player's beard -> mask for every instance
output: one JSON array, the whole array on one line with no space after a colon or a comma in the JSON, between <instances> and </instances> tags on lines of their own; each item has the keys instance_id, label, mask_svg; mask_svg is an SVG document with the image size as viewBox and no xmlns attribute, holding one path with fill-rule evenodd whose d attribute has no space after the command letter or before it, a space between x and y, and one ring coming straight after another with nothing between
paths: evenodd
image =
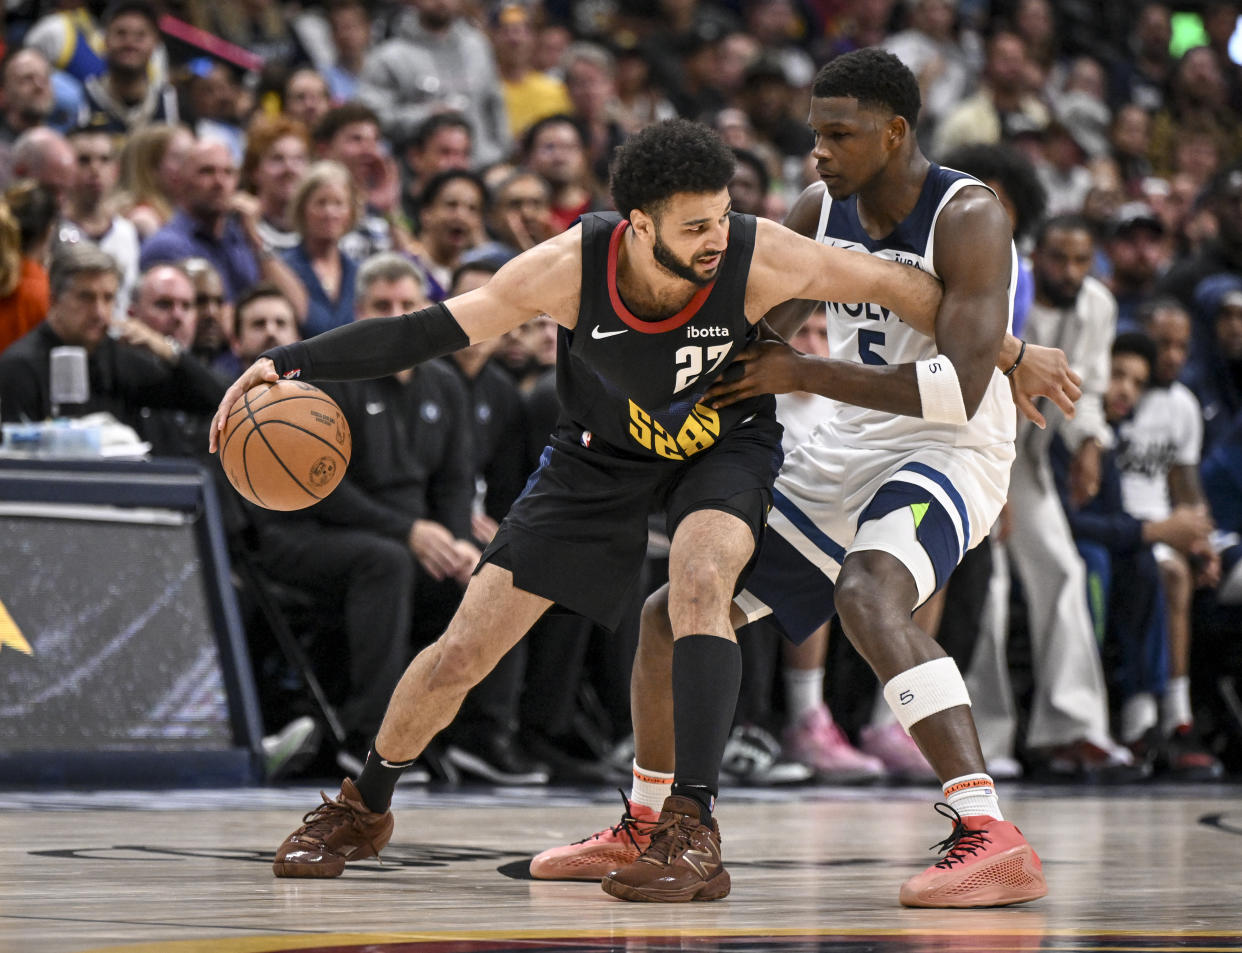
<instances>
[{"instance_id":1,"label":"player's beard","mask_svg":"<svg viewBox=\"0 0 1242 953\"><path fill-rule=\"evenodd\" d=\"M665 244L657 233L653 249L653 256L660 265L678 277L702 287L711 284L715 279L719 271L719 263L714 271L709 275L704 275L696 271L694 267L694 259L688 262L678 259L670 248ZM723 262L723 252L719 261ZM709 255L702 257L713 257Z\"/></svg>"}]
</instances>

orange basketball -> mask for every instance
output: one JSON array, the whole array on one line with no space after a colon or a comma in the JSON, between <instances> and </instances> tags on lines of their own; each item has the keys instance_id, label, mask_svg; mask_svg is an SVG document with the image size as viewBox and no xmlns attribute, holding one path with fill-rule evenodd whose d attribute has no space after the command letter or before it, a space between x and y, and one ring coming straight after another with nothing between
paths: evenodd
<instances>
[{"instance_id":1,"label":"orange basketball","mask_svg":"<svg viewBox=\"0 0 1242 953\"><path fill-rule=\"evenodd\" d=\"M241 495L257 505L273 510L295 510L310 506L329 495L343 477L350 458L352 443L348 422L338 405L324 392L306 382L281 381L256 385L234 402L221 434L219 456L228 479Z\"/></svg>"}]
</instances>

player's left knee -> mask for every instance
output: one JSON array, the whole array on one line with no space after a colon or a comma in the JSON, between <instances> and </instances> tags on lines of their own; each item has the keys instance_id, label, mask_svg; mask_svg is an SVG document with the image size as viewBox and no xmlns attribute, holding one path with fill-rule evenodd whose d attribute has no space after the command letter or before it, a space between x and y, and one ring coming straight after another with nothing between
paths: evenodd
<instances>
[{"instance_id":1,"label":"player's left knee","mask_svg":"<svg viewBox=\"0 0 1242 953\"><path fill-rule=\"evenodd\" d=\"M705 556L688 560L677 571L674 578L670 580L668 613L674 630L688 626L694 628L698 620L727 610L735 580L731 578L718 561Z\"/></svg>"}]
</instances>

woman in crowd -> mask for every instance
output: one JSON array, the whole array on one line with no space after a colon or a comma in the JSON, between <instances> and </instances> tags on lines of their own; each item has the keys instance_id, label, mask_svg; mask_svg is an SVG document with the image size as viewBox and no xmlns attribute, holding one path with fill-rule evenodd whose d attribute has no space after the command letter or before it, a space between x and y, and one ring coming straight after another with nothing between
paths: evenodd
<instances>
[{"instance_id":1,"label":"woman in crowd","mask_svg":"<svg viewBox=\"0 0 1242 953\"><path fill-rule=\"evenodd\" d=\"M310 301L306 319L302 329L305 338L350 322L354 311L354 286L358 264L339 250L339 242L356 224L362 202L349 172L342 164L332 161L321 161L312 165L293 196L291 212L292 223L300 238L299 244L285 254L285 260L306 287Z\"/></svg>"},{"instance_id":2,"label":"woman in crowd","mask_svg":"<svg viewBox=\"0 0 1242 953\"><path fill-rule=\"evenodd\" d=\"M184 126L159 124L144 127L131 135L121 153L120 189L122 197L121 212L134 223L142 240L146 239L170 220L175 210L180 171L195 137Z\"/></svg>"}]
</instances>

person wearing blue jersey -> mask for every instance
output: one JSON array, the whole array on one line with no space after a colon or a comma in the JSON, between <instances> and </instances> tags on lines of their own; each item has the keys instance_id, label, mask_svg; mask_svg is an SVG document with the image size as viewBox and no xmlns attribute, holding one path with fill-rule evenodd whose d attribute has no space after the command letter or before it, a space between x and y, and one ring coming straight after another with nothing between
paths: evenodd
<instances>
[{"instance_id":1,"label":"person wearing blue jersey","mask_svg":"<svg viewBox=\"0 0 1242 953\"><path fill-rule=\"evenodd\" d=\"M1008 216L994 193L975 178L931 163L913 137L920 103L917 80L898 59L868 48L838 57L820 71L813 87L809 123L816 139L812 154L822 181L805 190L786 219L791 228L822 243L850 250L860 263L878 258L899 261L940 277L945 295L930 334L900 313L837 293L828 297L830 359L800 354L779 341L760 341L737 358L744 371L716 384L706 395L710 406L723 409L763 393L812 392L838 401L809 439L787 457L774 487L774 505L756 564L734 602L734 625L765 619L797 642L838 613L846 634L878 675L893 713L936 769L948 806L940 811L954 822L943 859L902 886L900 901L911 906L992 906L1033 900L1047 893L1039 859L1016 827L1004 820L979 747L964 681L952 659L911 620L911 613L942 587L965 552L984 539L1006 500L1017 407L1042 426L1045 421L1030 399L1049 369L1066 367L1064 353L1022 344L1010 334L1017 260ZM611 855L612 870L595 868L605 891L624 900L710 900L696 847L678 835L679 798L660 799L670 790L660 781L682 774L679 758L709 731L674 714L664 689L682 642L668 615L678 588L675 580L648 600L634 673L635 785L622 824L569 847L553 848L531 861L536 877L558 868L586 871L592 851ZM795 301L767 319L775 330L786 335L806 317L807 305ZM1071 415L1080 382L1066 369L1067 384L1053 397Z\"/></svg>"}]
</instances>

